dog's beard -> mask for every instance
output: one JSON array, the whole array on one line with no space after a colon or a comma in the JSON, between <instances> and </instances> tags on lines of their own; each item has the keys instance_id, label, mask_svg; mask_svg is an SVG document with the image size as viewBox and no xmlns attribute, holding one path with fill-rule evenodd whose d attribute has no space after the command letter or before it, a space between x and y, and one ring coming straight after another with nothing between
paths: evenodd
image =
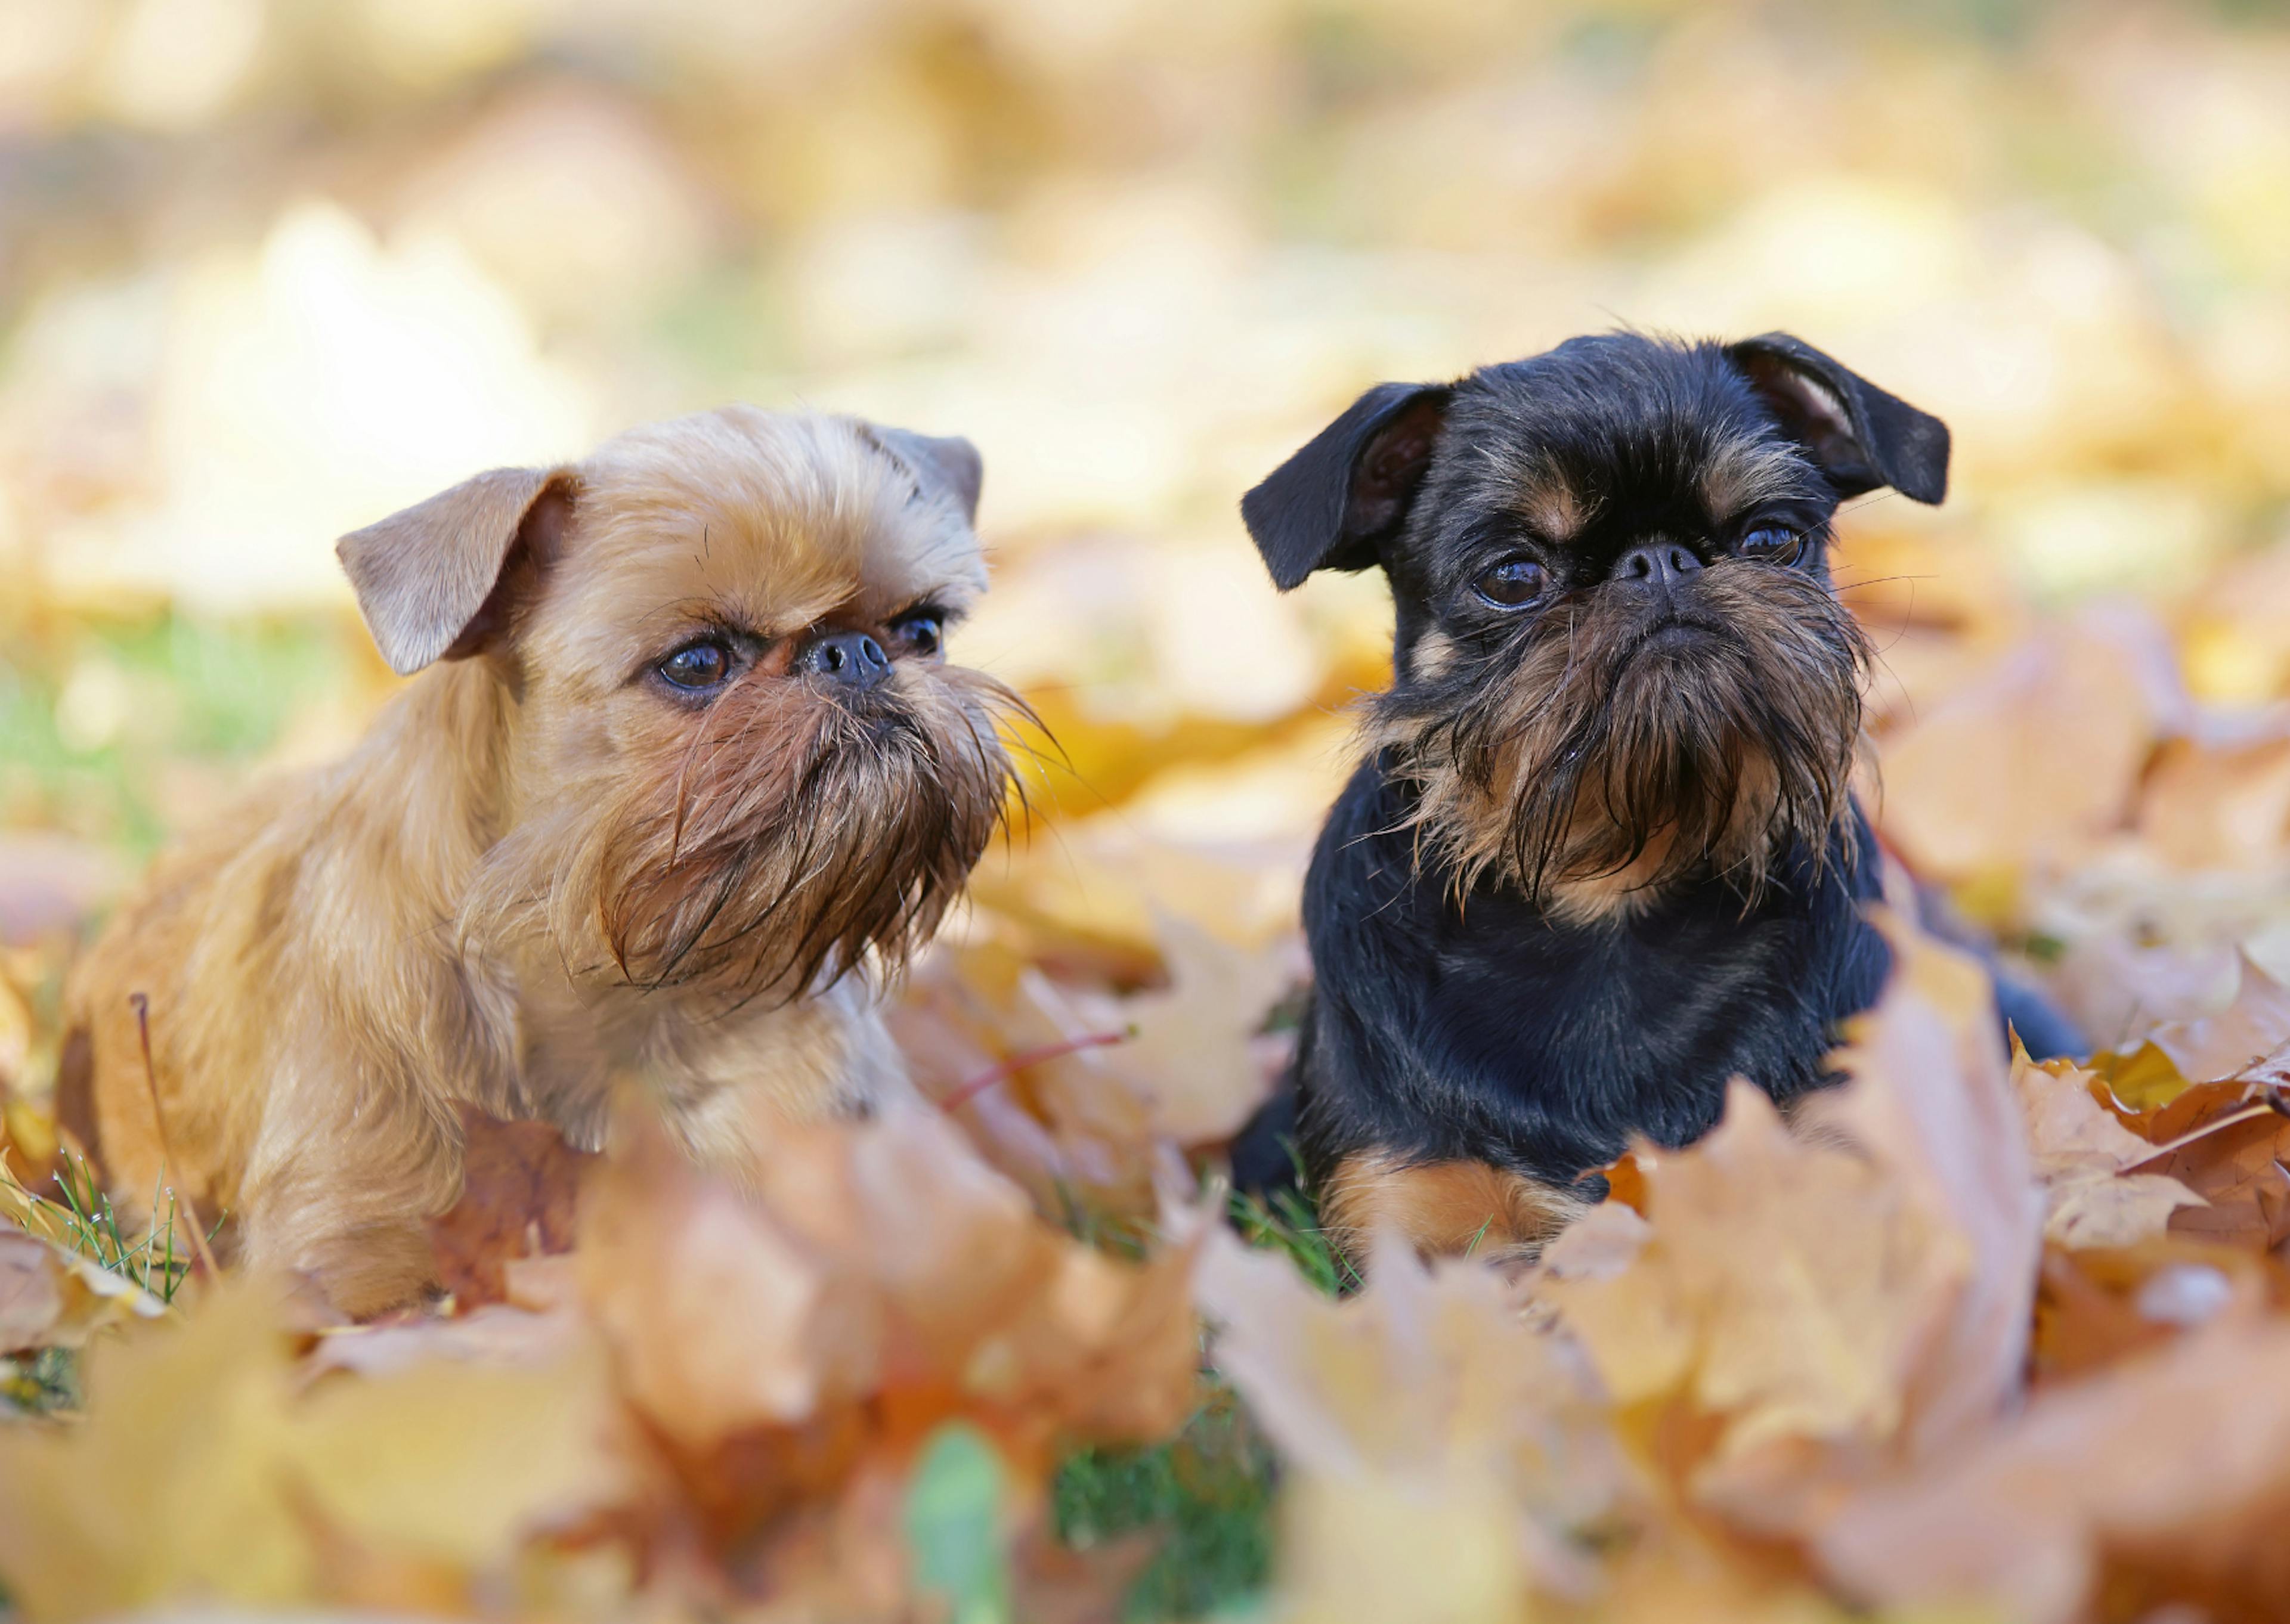
<instances>
[{"instance_id":1,"label":"dog's beard","mask_svg":"<svg viewBox=\"0 0 2290 1624\"><path fill-rule=\"evenodd\" d=\"M1437 681L1389 695L1375 719L1398 773L1415 786L1417 834L1461 891L1494 876L1543 900L1560 885L1628 876L1631 888L1653 895L1691 873L1714 873L1754 899L1782 853L1798 849L1817 867L1826 861L1830 831L1846 813L1862 724L1861 684L1870 654L1864 633L1818 579L1769 565L1723 561L1699 575L1668 613L1622 587L1602 587L1553 605L1525 636L1481 652L1461 647ZM1676 652L1646 647L1647 637L1674 616L1704 634Z\"/></svg>"},{"instance_id":2,"label":"dog's beard","mask_svg":"<svg viewBox=\"0 0 2290 1624\"><path fill-rule=\"evenodd\" d=\"M863 967L893 972L936 930L1004 817L1014 780L997 723L1026 713L1021 700L989 678L957 667L909 673L849 702L782 679L725 694L674 750L640 765L617 800L570 809L556 820L564 837L528 839L522 855L502 851L504 872L559 852L552 873L521 889L527 907L538 910L575 980L604 979L645 990L691 991L719 1014L760 999L781 1004L816 991Z\"/></svg>"}]
</instances>

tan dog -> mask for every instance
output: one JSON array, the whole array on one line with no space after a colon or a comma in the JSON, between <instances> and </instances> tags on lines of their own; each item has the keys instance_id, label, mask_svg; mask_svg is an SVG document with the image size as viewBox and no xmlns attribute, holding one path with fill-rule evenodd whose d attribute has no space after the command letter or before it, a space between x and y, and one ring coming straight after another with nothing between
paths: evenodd
<instances>
[{"instance_id":1,"label":"tan dog","mask_svg":"<svg viewBox=\"0 0 2290 1624\"><path fill-rule=\"evenodd\" d=\"M904 1076L876 1006L879 973L926 936L955 897L1000 816L1010 773L995 721L1012 699L986 677L941 662L941 630L985 585L973 521L981 466L971 446L856 422L734 407L624 434L575 466L491 471L342 540L338 550L377 644L399 673L427 669L339 765L276 785L163 861L74 977L59 1113L97 1156L120 1197L149 1199L165 1156L202 1214L232 1213L245 1260L307 1271L346 1312L365 1315L416 1297L430 1279L424 1220L452 1201L460 1180L455 1101L556 1123L576 1144L597 1145L617 1087L639 1084L697 1159L737 1168L758 1094L792 1119L862 1108ZM140 1046L134 995L148 995L156 1109Z\"/></svg>"}]
</instances>

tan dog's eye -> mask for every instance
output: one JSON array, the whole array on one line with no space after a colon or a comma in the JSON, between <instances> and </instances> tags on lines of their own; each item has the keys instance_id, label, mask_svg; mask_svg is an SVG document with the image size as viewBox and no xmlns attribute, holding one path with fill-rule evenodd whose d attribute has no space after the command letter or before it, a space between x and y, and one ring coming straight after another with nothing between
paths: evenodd
<instances>
[{"instance_id":1,"label":"tan dog's eye","mask_svg":"<svg viewBox=\"0 0 2290 1624\"><path fill-rule=\"evenodd\" d=\"M685 645L661 661L657 668L663 679L677 688L701 692L720 685L729 675L732 665L731 652L723 643L711 639L704 639Z\"/></svg>"},{"instance_id":2,"label":"tan dog's eye","mask_svg":"<svg viewBox=\"0 0 2290 1624\"><path fill-rule=\"evenodd\" d=\"M1510 558L1486 570L1474 583L1474 590L1485 601L1498 607L1513 608L1530 606L1541 597L1547 583L1547 572L1541 566L1529 560Z\"/></svg>"},{"instance_id":3,"label":"tan dog's eye","mask_svg":"<svg viewBox=\"0 0 2290 1624\"><path fill-rule=\"evenodd\" d=\"M1802 548L1803 539L1799 533L1780 526L1766 525L1750 530L1736 543L1734 550L1739 556L1784 564L1795 562Z\"/></svg>"},{"instance_id":4,"label":"tan dog's eye","mask_svg":"<svg viewBox=\"0 0 2290 1624\"><path fill-rule=\"evenodd\" d=\"M917 611L900 618L889 628L901 651L926 659L937 657L942 652L943 623L941 614L931 611Z\"/></svg>"}]
</instances>

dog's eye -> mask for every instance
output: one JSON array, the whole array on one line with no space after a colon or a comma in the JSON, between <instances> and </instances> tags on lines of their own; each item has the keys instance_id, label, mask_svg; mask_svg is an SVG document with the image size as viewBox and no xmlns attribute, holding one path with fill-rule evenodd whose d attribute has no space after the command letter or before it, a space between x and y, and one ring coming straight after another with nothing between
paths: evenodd
<instances>
[{"instance_id":1,"label":"dog's eye","mask_svg":"<svg viewBox=\"0 0 2290 1624\"><path fill-rule=\"evenodd\" d=\"M687 690L702 691L720 685L730 673L732 663L730 650L722 643L709 638L688 644L662 660L656 668L662 677L672 685Z\"/></svg>"},{"instance_id":2,"label":"dog's eye","mask_svg":"<svg viewBox=\"0 0 2290 1624\"><path fill-rule=\"evenodd\" d=\"M1803 538L1799 533L1782 527L1768 525L1753 529L1742 536L1734 549L1739 556L1762 561L1787 564L1795 562L1802 547Z\"/></svg>"},{"instance_id":3,"label":"dog's eye","mask_svg":"<svg viewBox=\"0 0 2290 1624\"><path fill-rule=\"evenodd\" d=\"M1511 608L1530 605L1541 597L1547 583L1547 571L1530 560L1510 559L1496 564L1481 574L1474 583L1474 589L1485 600L1499 607Z\"/></svg>"},{"instance_id":4,"label":"dog's eye","mask_svg":"<svg viewBox=\"0 0 2290 1624\"><path fill-rule=\"evenodd\" d=\"M917 611L900 618L890 628L905 651L925 658L935 657L942 651L943 620L941 615L933 611Z\"/></svg>"}]
</instances>

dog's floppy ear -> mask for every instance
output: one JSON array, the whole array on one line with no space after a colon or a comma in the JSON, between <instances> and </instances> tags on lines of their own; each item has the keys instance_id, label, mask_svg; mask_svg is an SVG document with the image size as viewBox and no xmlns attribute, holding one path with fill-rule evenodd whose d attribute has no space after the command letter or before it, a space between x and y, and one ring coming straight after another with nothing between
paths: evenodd
<instances>
[{"instance_id":1,"label":"dog's floppy ear","mask_svg":"<svg viewBox=\"0 0 2290 1624\"><path fill-rule=\"evenodd\" d=\"M518 546L545 530L551 542L568 507L571 470L505 468L482 473L428 500L340 539L336 548L371 634L387 662L399 675L410 675L442 657L463 657L480 652L506 624L509 609L504 589L524 549Z\"/></svg>"},{"instance_id":2,"label":"dog's floppy ear","mask_svg":"<svg viewBox=\"0 0 2290 1624\"><path fill-rule=\"evenodd\" d=\"M1786 431L1805 446L1843 498L1888 485L1920 502L1935 505L1945 498L1950 438L1946 424L1870 384L1828 356L1787 333L1773 332L1728 346L1727 355L1780 418Z\"/></svg>"},{"instance_id":3,"label":"dog's floppy ear","mask_svg":"<svg viewBox=\"0 0 2290 1624\"><path fill-rule=\"evenodd\" d=\"M1377 562L1376 542L1401 524L1429 465L1452 391L1448 386L1384 383L1371 389L1241 500L1242 516L1279 590L1291 590L1317 569L1363 570Z\"/></svg>"},{"instance_id":4,"label":"dog's floppy ear","mask_svg":"<svg viewBox=\"0 0 2290 1624\"><path fill-rule=\"evenodd\" d=\"M952 495L959 503L968 521L974 525L982 486L982 459L973 443L960 436L933 436L909 430L867 423L864 430L878 445L908 468L925 488Z\"/></svg>"}]
</instances>

